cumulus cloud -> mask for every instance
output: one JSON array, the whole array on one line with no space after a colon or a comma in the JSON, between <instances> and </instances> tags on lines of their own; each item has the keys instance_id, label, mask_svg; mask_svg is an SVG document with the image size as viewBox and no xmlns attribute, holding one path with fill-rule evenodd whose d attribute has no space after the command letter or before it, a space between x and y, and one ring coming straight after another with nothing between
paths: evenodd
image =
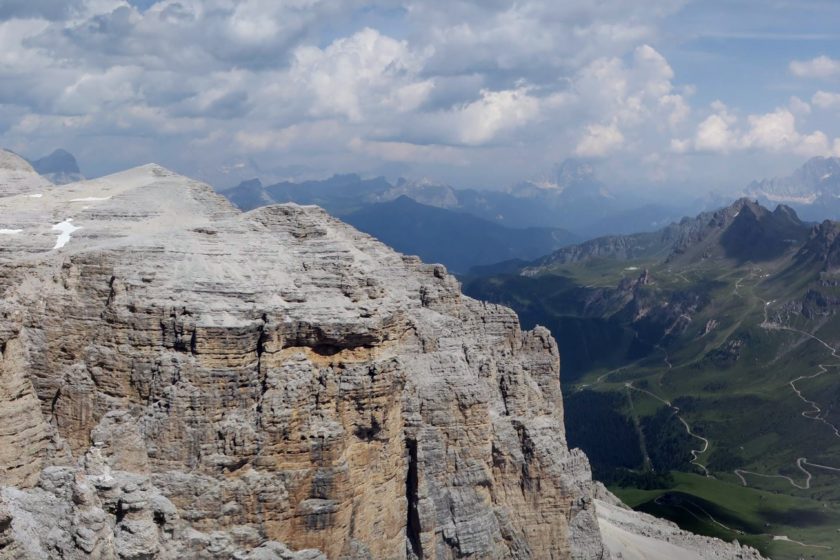
<instances>
[{"instance_id":1,"label":"cumulus cloud","mask_svg":"<svg viewBox=\"0 0 840 560\"><path fill-rule=\"evenodd\" d=\"M694 138L673 140L671 146L672 150L678 153L685 153L691 151L725 154L741 150L756 150L771 153L792 153L806 157L832 155L834 152L832 144L827 135L819 130L808 133L798 130L796 117L790 108L779 108L769 113L748 115L745 119L740 119L730 112L729 108L720 102L715 102L712 106L713 112L698 125Z\"/></svg>"},{"instance_id":2,"label":"cumulus cloud","mask_svg":"<svg viewBox=\"0 0 840 560\"><path fill-rule=\"evenodd\" d=\"M433 80L417 78L426 56L411 51L406 41L399 41L383 35L374 29L367 28L349 37L339 39L324 49L307 46L295 50L293 67L288 75L289 83L296 84L295 93L312 95L311 114L315 116L328 116L341 115L353 121L360 121L372 111L390 110L399 113L414 110L426 100L433 86Z\"/></svg>"},{"instance_id":3,"label":"cumulus cloud","mask_svg":"<svg viewBox=\"0 0 840 560\"><path fill-rule=\"evenodd\" d=\"M699 151L708 151L713 152L726 153L739 146L740 143L737 137L737 133L731 129L735 123L736 119L729 114L725 106L721 104L716 104L716 112L705 119L698 126L694 144L695 148Z\"/></svg>"},{"instance_id":4,"label":"cumulus cloud","mask_svg":"<svg viewBox=\"0 0 840 560\"><path fill-rule=\"evenodd\" d=\"M537 117L540 111L538 100L528 94L527 89L520 88L515 90L495 91L482 90L480 99L468 104L453 111L452 116L457 127L457 135L460 141L465 144L481 144L492 140L499 132L523 126Z\"/></svg>"},{"instance_id":5,"label":"cumulus cloud","mask_svg":"<svg viewBox=\"0 0 840 560\"><path fill-rule=\"evenodd\" d=\"M792 74L798 77L805 78L814 78L821 79L834 78L840 76L840 60L834 59L824 55L808 60L803 61L795 60L789 63L789 68Z\"/></svg>"},{"instance_id":6,"label":"cumulus cloud","mask_svg":"<svg viewBox=\"0 0 840 560\"><path fill-rule=\"evenodd\" d=\"M614 125L607 126L595 124L587 127L583 137L575 148L575 154L580 156L589 157L596 157L605 156L622 145L624 141L624 137L621 131Z\"/></svg>"},{"instance_id":7,"label":"cumulus cloud","mask_svg":"<svg viewBox=\"0 0 840 560\"><path fill-rule=\"evenodd\" d=\"M810 114L812 110L810 104L804 101L796 96L792 96L790 100L788 105L790 109L794 114L801 115L806 115Z\"/></svg>"},{"instance_id":8,"label":"cumulus cloud","mask_svg":"<svg viewBox=\"0 0 840 560\"><path fill-rule=\"evenodd\" d=\"M574 70L600 57L622 55L640 44L655 39L658 33L656 23L685 5L684 0L655 0L625 2L610 0L603 2L557 2L549 0L529 0L514 3L498 0L454 0L447 2L431 2L423 0L409 0L405 5L409 18L435 47L434 55L429 63L430 71L446 75L473 72L477 69L495 68L495 75L524 77L533 82L543 82L552 75L547 70L565 71Z\"/></svg>"},{"instance_id":9,"label":"cumulus cloud","mask_svg":"<svg viewBox=\"0 0 840 560\"><path fill-rule=\"evenodd\" d=\"M815 93L812 99L813 106L823 109L833 109L840 108L840 93L828 92L820 90Z\"/></svg>"},{"instance_id":10,"label":"cumulus cloud","mask_svg":"<svg viewBox=\"0 0 840 560\"><path fill-rule=\"evenodd\" d=\"M655 146L681 125L690 114L690 108L684 96L677 92L673 84L674 71L663 56L649 45L642 45L634 49L630 65L619 58L603 58L595 60L580 71L573 83L573 89L576 94L573 104L574 112L586 114L599 122L586 124L582 129L575 150L575 155L591 157L604 157L628 145L627 136L635 139L631 146L641 143Z\"/></svg>"},{"instance_id":11,"label":"cumulus cloud","mask_svg":"<svg viewBox=\"0 0 840 560\"><path fill-rule=\"evenodd\" d=\"M154 160L209 180L229 180L224 171L256 158L267 167L308 168L318 173L375 170L392 163L415 165L424 176L432 169L494 184L521 179L528 169L548 169L564 157L624 158L635 166L654 166L662 179L667 159L690 153L731 154L745 150L789 154L820 153L833 150L829 135L806 127L808 111L835 108L835 94L819 91L808 103L795 97L777 111L746 116L721 104L708 109L692 107L693 89L659 50L661 22L684 6L685 0L577 1L524 0L514 3L501 0L287 0L7 0L0 3L0 143L34 156L62 145L73 150L93 173ZM795 76L828 78L840 62L821 57L789 65Z\"/></svg>"}]
</instances>

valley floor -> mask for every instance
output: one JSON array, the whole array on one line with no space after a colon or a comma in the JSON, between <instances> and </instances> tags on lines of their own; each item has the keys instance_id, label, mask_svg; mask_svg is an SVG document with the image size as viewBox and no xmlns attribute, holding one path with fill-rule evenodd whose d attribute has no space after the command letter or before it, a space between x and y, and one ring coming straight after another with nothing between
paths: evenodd
<instances>
[{"instance_id":1,"label":"valley floor","mask_svg":"<svg viewBox=\"0 0 840 560\"><path fill-rule=\"evenodd\" d=\"M530 321L548 325L560 341L569 373L564 379L570 444L582 447L591 457L597 476L613 470L671 472L671 483L641 484L637 474L624 481L607 476L611 489L634 509L672 520L685 530L751 545L775 560L840 558L840 392L838 387L840 322L833 314L807 318L786 303L802 297L809 285L799 277L778 278L788 261L779 262L731 267L707 261L691 266L675 267L655 262L598 262L559 269L544 277L485 280L477 294L490 292L519 311L527 327ZM649 305L676 306L685 294L700 293L706 303L676 318L682 325L657 332L647 323L619 323L620 314L589 317L573 306L582 301L593 302L649 268L652 285L639 288L650 295L633 309L639 313L651 313ZM647 540L601 519L609 538L636 552L638 558L693 558L690 553L645 548ZM566 334L579 337L564 349L562 345Z\"/></svg>"}]
</instances>

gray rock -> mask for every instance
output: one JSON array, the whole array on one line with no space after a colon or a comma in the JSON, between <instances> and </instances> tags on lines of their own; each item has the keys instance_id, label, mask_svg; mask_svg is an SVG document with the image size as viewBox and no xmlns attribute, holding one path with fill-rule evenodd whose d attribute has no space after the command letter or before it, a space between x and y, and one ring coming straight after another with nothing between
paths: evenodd
<instances>
[{"instance_id":1,"label":"gray rock","mask_svg":"<svg viewBox=\"0 0 840 560\"><path fill-rule=\"evenodd\" d=\"M389 559L394 558L608 558L598 530L587 457L565 444L557 346L545 328L523 333L512 310L466 298L445 269L402 256L313 207L282 205L241 213L206 186L152 165L104 178L45 190L41 198L19 195L0 198L0 216L21 233L4 237L0 250L0 405L5 423L0 429L0 538L13 558Z\"/></svg>"}]
</instances>

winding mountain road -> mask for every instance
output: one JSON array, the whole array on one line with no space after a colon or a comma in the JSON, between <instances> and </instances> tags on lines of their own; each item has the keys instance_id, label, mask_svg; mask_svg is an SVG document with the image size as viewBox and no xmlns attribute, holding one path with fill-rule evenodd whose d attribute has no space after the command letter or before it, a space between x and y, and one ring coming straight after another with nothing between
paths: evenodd
<instances>
[{"instance_id":1,"label":"winding mountain road","mask_svg":"<svg viewBox=\"0 0 840 560\"><path fill-rule=\"evenodd\" d=\"M709 440L693 432L689 424L684 420L680 414L680 408L674 405L668 400L664 399L649 391L634 386L632 382L626 382L625 387L648 395L671 408L675 416L683 425L688 435L702 442L703 446L699 449L690 450L693 458L690 462L701 469L706 477L711 477L711 475L705 466L699 462L699 456L707 451L710 444Z\"/></svg>"},{"instance_id":2,"label":"winding mountain road","mask_svg":"<svg viewBox=\"0 0 840 560\"><path fill-rule=\"evenodd\" d=\"M835 437L840 438L840 428L821 417L822 409L817 403L804 396L795 383L805 380L815 379L827 373L830 367L836 368L840 367L840 356L836 348L811 333L777 323L769 320L769 308L776 300L764 301L764 320L759 326L766 330L782 330L797 333L816 341L830 351L832 357L838 360L839 362L834 364L817 364L818 371L811 375L803 375L789 381L789 385L798 398L810 408L801 412L803 417L823 424L831 429ZM744 474L763 478L780 478L785 480L795 488L802 490L810 489L813 476L806 466L840 473L840 468L832 467L809 462L806 457L799 457L796 461L796 467L805 474L804 483L798 483L789 476L777 474L773 475L754 472L738 468L734 472L744 486L749 486Z\"/></svg>"}]
</instances>

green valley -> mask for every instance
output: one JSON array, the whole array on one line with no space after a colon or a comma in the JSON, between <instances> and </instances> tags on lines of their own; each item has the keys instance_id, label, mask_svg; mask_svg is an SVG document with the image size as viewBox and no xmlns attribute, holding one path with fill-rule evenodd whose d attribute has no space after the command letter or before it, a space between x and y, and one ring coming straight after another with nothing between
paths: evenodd
<instances>
[{"instance_id":1,"label":"green valley","mask_svg":"<svg viewBox=\"0 0 840 560\"><path fill-rule=\"evenodd\" d=\"M835 558L840 547L840 484L840 355L840 280L835 263L839 226L828 222L816 227L804 224L784 206L772 212L744 199L731 207L674 225L672 231L587 242L591 247L565 249L516 271L466 278L464 290L472 296L508 304L518 311L525 327L540 323L550 328L560 343L569 443L588 453L596 476L634 508L674 520L688 530L752 544L773 558Z\"/></svg>"}]
</instances>

